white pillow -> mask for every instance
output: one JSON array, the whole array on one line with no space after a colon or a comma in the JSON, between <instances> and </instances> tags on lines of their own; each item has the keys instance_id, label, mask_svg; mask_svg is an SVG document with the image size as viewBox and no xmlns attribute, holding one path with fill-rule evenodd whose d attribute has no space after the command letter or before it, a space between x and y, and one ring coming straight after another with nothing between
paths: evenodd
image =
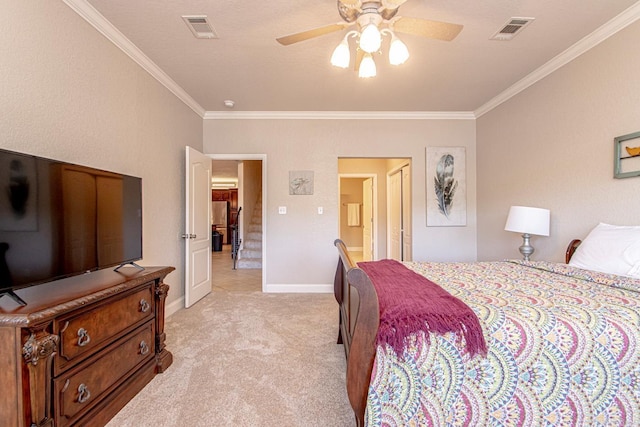
<instances>
[{"instance_id":1,"label":"white pillow","mask_svg":"<svg viewBox=\"0 0 640 427\"><path fill-rule=\"evenodd\" d=\"M569 265L585 269L631 277L640 278L640 226L618 226L600 223L587 236L578 247L571 259Z\"/></svg>"}]
</instances>

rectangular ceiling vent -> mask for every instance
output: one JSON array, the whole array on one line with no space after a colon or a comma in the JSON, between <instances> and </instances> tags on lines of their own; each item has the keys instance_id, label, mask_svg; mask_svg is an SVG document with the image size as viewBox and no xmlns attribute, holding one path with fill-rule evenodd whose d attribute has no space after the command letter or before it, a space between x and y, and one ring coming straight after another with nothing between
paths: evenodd
<instances>
[{"instance_id":1,"label":"rectangular ceiling vent","mask_svg":"<svg viewBox=\"0 0 640 427\"><path fill-rule=\"evenodd\" d=\"M512 39L524 29L528 25L536 18L527 17L529 18L521 17L513 17L508 20L502 27L499 31L498 31L490 38L491 40L508 41Z\"/></svg>"},{"instance_id":2,"label":"rectangular ceiling vent","mask_svg":"<svg viewBox=\"0 0 640 427\"><path fill-rule=\"evenodd\" d=\"M186 16L181 16L195 37L201 39L217 39L218 37L210 23L208 21L206 15L190 15Z\"/></svg>"}]
</instances>

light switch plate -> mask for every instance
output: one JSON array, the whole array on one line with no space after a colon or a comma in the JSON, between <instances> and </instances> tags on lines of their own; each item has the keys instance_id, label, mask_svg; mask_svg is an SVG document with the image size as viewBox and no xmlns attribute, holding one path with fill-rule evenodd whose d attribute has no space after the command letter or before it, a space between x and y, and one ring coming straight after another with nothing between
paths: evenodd
<instances>
[{"instance_id":1,"label":"light switch plate","mask_svg":"<svg viewBox=\"0 0 640 427\"><path fill-rule=\"evenodd\" d=\"M278 209L278 213L281 214L285 214L287 213L287 209L286 206L280 206Z\"/></svg>"},{"instance_id":2,"label":"light switch plate","mask_svg":"<svg viewBox=\"0 0 640 427\"><path fill-rule=\"evenodd\" d=\"M323 207L318 207L317 211L319 215L322 215L323 213Z\"/></svg>"}]
</instances>

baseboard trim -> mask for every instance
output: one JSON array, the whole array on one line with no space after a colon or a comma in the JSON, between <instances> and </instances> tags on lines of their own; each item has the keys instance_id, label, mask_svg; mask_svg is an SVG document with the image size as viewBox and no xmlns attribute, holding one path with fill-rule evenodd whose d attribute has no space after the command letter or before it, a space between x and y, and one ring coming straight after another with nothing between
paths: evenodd
<instances>
[{"instance_id":1,"label":"baseboard trim","mask_svg":"<svg viewBox=\"0 0 640 427\"><path fill-rule=\"evenodd\" d=\"M264 292L269 293L334 293L334 288L333 284L267 284ZM184 297L181 297L177 300L165 306L165 318L167 318L185 307L184 302Z\"/></svg>"},{"instance_id":2,"label":"baseboard trim","mask_svg":"<svg viewBox=\"0 0 640 427\"><path fill-rule=\"evenodd\" d=\"M266 284L265 289L265 293L333 293L334 289L333 284Z\"/></svg>"},{"instance_id":3,"label":"baseboard trim","mask_svg":"<svg viewBox=\"0 0 640 427\"><path fill-rule=\"evenodd\" d=\"M170 317L171 315L185 307L184 298L185 297L180 297L179 299L165 306L165 318Z\"/></svg>"}]
</instances>

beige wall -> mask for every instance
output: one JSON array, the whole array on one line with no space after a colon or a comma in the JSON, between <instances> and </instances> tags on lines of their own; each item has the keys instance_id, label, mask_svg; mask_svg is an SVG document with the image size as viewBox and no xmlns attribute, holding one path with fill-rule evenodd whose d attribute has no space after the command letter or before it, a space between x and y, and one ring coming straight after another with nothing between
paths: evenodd
<instances>
[{"instance_id":1,"label":"beige wall","mask_svg":"<svg viewBox=\"0 0 640 427\"><path fill-rule=\"evenodd\" d=\"M138 176L143 179L143 265L171 265L177 268L166 280L171 287L167 303L176 305L183 294L182 242L184 186L184 145L202 148L202 119L62 2L54 1L20 0L1 2L0 27L0 147L7 149Z\"/></svg>"},{"instance_id":2,"label":"beige wall","mask_svg":"<svg viewBox=\"0 0 640 427\"><path fill-rule=\"evenodd\" d=\"M470 120L268 120L213 119L204 121L204 151L209 154L265 153L267 157L266 208L267 215L265 264L267 289L283 285L297 286L326 285L332 283L337 257L333 242L338 233L339 198L338 191L338 157L353 157L411 158L413 167L413 206L414 260L451 260L472 261L476 259L475 122ZM426 227L425 210L425 150L426 146L463 146L467 148L467 183L468 225L464 227ZM288 192L288 178L290 170L312 170L315 174L314 195L290 196ZM278 206L287 206L287 215L278 215ZM317 215L317 207L324 207L324 215Z\"/></svg>"},{"instance_id":3,"label":"beige wall","mask_svg":"<svg viewBox=\"0 0 640 427\"><path fill-rule=\"evenodd\" d=\"M599 221L617 224L640 224L640 178L613 179L613 138L640 130L640 49L640 22L636 22L497 108L477 119L478 181L478 258L482 260L520 257L517 248L523 241L519 235L503 231L510 204L543 207L551 210L551 237L533 237L532 243L536 250L532 258L562 261L567 244L574 238L583 238Z\"/></svg>"}]
</instances>

